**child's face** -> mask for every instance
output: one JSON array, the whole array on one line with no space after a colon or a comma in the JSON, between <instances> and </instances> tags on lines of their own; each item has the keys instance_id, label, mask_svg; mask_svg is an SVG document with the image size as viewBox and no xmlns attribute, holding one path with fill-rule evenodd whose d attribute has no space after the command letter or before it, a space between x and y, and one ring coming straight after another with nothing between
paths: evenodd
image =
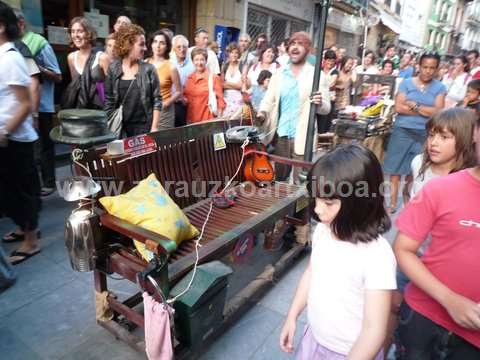
<instances>
[{"instance_id":1,"label":"child's face","mask_svg":"<svg viewBox=\"0 0 480 360\"><path fill-rule=\"evenodd\" d=\"M471 102L479 100L480 95L480 91L474 89L468 86L466 94L466 98L467 98L469 102Z\"/></svg>"},{"instance_id":2,"label":"child's face","mask_svg":"<svg viewBox=\"0 0 480 360\"><path fill-rule=\"evenodd\" d=\"M448 162L453 161L456 157L456 141L455 136L451 132L444 128L442 132L430 130L427 140L427 151L432 163L437 164L444 164Z\"/></svg>"},{"instance_id":3,"label":"child's face","mask_svg":"<svg viewBox=\"0 0 480 360\"><path fill-rule=\"evenodd\" d=\"M317 215L322 223L329 225L331 224L339 212L341 207L341 201L338 199L330 199L316 198L315 208L314 210Z\"/></svg>"}]
</instances>

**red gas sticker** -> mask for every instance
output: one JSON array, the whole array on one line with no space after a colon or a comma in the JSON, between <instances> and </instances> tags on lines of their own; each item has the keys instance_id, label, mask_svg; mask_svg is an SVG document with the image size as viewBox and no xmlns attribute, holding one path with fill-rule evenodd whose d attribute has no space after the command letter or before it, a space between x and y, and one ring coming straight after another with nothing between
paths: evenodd
<instances>
[{"instance_id":1,"label":"red gas sticker","mask_svg":"<svg viewBox=\"0 0 480 360\"><path fill-rule=\"evenodd\" d=\"M253 251L255 245L255 241L253 233L247 233L238 240L232 253L233 259L234 264L242 264L246 262L250 257Z\"/></svg>"},{"instance_id":2,"label":"red gas sticker","mask_svg":"<svg viewBox=\"0 0 480 360\"><path fill-rule=\"evenodd\" d=\"M125 154L128 154L132 156L136 156L148 153L153 152L157 149L156 143L153 138L148 135L140 135L133 137L128 138L123 140L124 142L124 150Z\"/></svg>"}]
</instances>

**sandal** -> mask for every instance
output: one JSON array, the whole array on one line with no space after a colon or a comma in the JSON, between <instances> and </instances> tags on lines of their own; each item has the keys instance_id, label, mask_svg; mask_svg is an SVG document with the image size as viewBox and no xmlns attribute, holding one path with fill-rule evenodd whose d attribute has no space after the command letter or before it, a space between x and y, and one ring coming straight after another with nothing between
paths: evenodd
<instances>
[{"instance_id":1,"label":"sandal","mask_svg":"<svg viewBox=\"0 0 480 360\"><path fill-rule=\"evenodd\" d=\"M24 234L18 234L14 231L8 233L2 238L2 242L7 243L20 242L24 240ZM39 231L37 231L37 237L40 238L41 236L41 232Z\"/></svg>"},{"instance_id":2,"label":"sandal","mask_svg":"<svg viewBox=\"0 0 480 360\"><path fill-rule=\"evenodd\" d=\"M41 190L41 197L46 197L50 195L54 192L55 192L55 188L53 187L43 187Z\"/></svg>"},{"instance_id":3,"label":"sandal","mask_svg":"<svg viewBox=\"0 0 480 360\"><path fill-rule=\"evenodd\" d=\"M10 265L15 265L19 264L32 257L40 253L41 251L41 249L39 249L29 253L25 252L17 251L18 250L13 251L10 255L10 257L20 257L20 259L9 262L12 264Z\"/></svg>"}]
</instances>

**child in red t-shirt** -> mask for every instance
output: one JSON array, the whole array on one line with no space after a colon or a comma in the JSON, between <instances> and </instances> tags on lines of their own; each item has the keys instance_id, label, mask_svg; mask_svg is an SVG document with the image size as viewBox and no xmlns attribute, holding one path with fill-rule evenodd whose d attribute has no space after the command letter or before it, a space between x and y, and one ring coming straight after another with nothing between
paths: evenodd
<instances>
[{"instance_id":1,"label":"child in red t-shirt","mask_svg":"<svg viewBox=\"0 0 480 360\"><path fill-rule=\"evenodd\" d=\"M476 360L480 359L480 209L480 118L476 125L474 135L478 165L451 175L431 180L410 202L401 213L396 223L399 231L394 247L399 265L411 281L405 291L405 302L401 305L399 334L401 345L400 353L403 359L431 359ZM416 255L417 250L430 233L432 241L421 259Z\"/></svg>"}]
</instances>

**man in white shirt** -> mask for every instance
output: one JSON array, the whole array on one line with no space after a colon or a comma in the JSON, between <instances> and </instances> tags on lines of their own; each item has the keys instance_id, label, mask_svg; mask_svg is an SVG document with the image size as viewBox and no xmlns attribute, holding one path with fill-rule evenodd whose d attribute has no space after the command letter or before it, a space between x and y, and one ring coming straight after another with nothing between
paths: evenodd
<instances>
[{"instance_id":1,"label":"man in white shirt","mask_svg":"<svg viewBox=\"0 0 480 360\"><path fill-rule=\"evenodd\" d=\"M213 74L220 74L220 69L218 59L215 53L211 50L207 48L208 41L209 37L208 31L201 27L195 30L194 35L195 46L189 48L188 55L189 59L191 56L191 51L197 47L202 48L207 50L208 56L206 65L209 72Z\"/></svg>"}]
</instances>

